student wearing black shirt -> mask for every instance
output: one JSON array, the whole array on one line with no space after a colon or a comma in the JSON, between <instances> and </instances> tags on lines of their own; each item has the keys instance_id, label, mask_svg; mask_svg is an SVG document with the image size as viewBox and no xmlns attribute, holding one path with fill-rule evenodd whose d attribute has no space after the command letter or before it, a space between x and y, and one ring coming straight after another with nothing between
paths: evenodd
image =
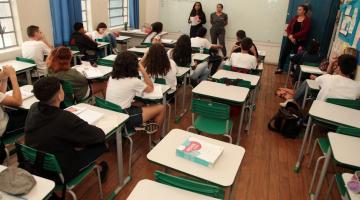
<instances>
[{"instance_id":1,"label":"student wearing black shirt","mask_svg":"<svg viewBox=\"0 0 360 200\"><path fill-rule=\"evenodd\" d=\"M241 51L241 41L248 36L246 36L246 32L243 30L239 30L239 32L238 30L236 34L237 38L237 41L233 47L231 51L231 55L233 53L240 53ZM257 48L253 42L252 46L249 51L249 54L255 56L257 59L258 57L258 52Z\"/></svg>"},{"instance_id":2,"label":"student wearing black shirt","mask_svg":"<svg viewBox=\"0 0 360 200\"><path fill-rule=\"evenodd\" d=\"M92 163L102 155L107 149L105 145L105 135L102 130L89 124L71 112L60 109L60 104L64 98L64 92L60 84L60 80L54 77L45 77L35 83L33 90L35 97L41 101L33 104L30 109L25 124L25 144L38 150L53 154L56 156L63 173L66 182L78 175L85 167ZM101 177L104 182L106 175L108 167L106 162L101 162Z\"/></svg>"},{"instance_id":3,"label":"student wearing black shirt","mask_svg":"<svg viewBox=\"0 0 360 200\"><path fill-rule=\"evenodd\" d=\"M93 61L97 60L98 50L98 44L88 36L85 34L86 32L82 23L77 22L77 23L74 24L74 31L71 36L70 45L75 46L77 46L79 49L80 53L85 55L85 57L84 59L89 61Z\"/></svg>"},{"instance_id":4,"label":"student wearing black shirt","mask_svg":"<svg viewBox=\"0 0 360 200\"><path fill-rule=\"evenodd\" d=\"M192 10L188 19L188 23L191 24L190 32L190 36L191 38L196 37L198 36L198 32L201 27L203 27L204 24L206 24L206 17L204 11L203 13L202 4L199 2L195 2L195 3L193 6Z\"/></svg>"}]
</instances>

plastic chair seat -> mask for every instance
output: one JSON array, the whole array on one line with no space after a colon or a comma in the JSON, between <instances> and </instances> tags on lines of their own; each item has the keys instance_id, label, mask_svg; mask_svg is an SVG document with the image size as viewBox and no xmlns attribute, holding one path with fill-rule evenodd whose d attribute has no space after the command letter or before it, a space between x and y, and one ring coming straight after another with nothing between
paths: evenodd
<instances>
[{"instance_id":1,"label":"plastic chair seat","mask_svg":"<svg viewBox=\"0 0 360 200\"><path fill-rule=\"evenodd\" d=\"M230 119L227 123L227 120L222 120L211 118L206 117L202 116L198 116L196 119L194 124L196 129L202 132L209 133L209 134L222 135L229 133L230 133L231 130L233 125L232 121ZM226 125L228 122L228 127L226 127Z\"/></svg>"},{"instance_id":2,"label":"plastic chair seat","mask_svg":"<svg viewBox=\"0 0 360 200\"><path fill-rule=\"evenodd\" d=\"M2 140L5 145L9 144L13 144L20 138L24 135L24 132L19 132L21 133L15 133L3 136L2 135Z\"/></svg>"}]
</instances>

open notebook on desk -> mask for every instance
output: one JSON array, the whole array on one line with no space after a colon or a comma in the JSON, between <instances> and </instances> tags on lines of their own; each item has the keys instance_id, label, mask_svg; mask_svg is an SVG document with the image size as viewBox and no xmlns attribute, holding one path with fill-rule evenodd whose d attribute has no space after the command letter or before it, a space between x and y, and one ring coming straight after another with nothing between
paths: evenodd
<instances>
[{"instance_id":1,"label":"open notebook on desk","mask_svg":"<svg viewBox=\"0 0 360 200\"><path fill-rule=\"evenodd\" d=\"M76 115L80 118L92 125L96 122L103 117L103 115L105 114L94 111L91 110L86 108L81 108L74 106L72 106L67 108L64 110L71 112Z\"/></svg>"},{"instance_id":2,"label":"open notebook on desk","mask_svg":"<svg viewBox=\"0 0 360 200\"><path fill-rule=\"evenodd\" d=\"M74 66L75 69L84 75L87 79L91 79L100 78L104 76L104 74L97 68L90 65L90 63L83 62L83 64L82 65L78 65Z\"/></svg>"},{"instance_id":3,"label":"open notebook on desk","mask_svg":"<svg viewBox=\"0 0 360 200\"><path fill-rule=\"evenodd\" d=\"M27 89L21 88L20 87L21 97L22 95L22 100L24 100L34 96L35 95L31 92L26 90ZM12 90L7 92L6 91L6 95L12 96L13 92Z\"/></svg>"},{"instance_id":4,"label":"open notebook on desk","mask_svg":"<svg viewBox=\"0 0 360 200\"><path fill-rule=\"evenodd\" d=\"M163 98L162 86L160 85L154 85L154 89L153 92L149 93L145 93L145 91L141 97L141 95L137 95L140 97L144 99L159 99Z\"/></svg>"}]
</instances>

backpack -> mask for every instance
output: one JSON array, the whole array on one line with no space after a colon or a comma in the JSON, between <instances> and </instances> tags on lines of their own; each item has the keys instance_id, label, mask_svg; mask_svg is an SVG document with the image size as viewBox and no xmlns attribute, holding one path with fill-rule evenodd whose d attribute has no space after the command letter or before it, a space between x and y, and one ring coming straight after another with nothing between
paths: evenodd
<instances>
[{"instance_id":1,"label":"backpack","mask_svg":"<svg viewBox=\"0 0 360 200\"><path fill-rule=\"evenodd\" d=\"M304 118L304 116L300 107L296 102L288 102L285 107L281 107L278 111L276 115L270 120L268 124L268 128L269 130L277 132L283 135L284 137L289 138L295 138L299 135Z\"/></svg>"}]
</instances>

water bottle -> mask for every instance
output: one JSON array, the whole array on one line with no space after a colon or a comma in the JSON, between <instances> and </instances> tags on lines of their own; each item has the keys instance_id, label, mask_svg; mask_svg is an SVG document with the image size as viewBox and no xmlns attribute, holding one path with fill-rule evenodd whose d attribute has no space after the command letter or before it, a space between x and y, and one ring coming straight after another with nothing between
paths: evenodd
<instances>
[{"instance_id":1,"label":"water bottle","mask_svg":"<svg viewBox=\"0 0 360 200\"><path fill-rule=\"evenodd\" d=\"M204 52L204 46L200 46L200 53L203 54Z\"/></svg>"},{"instance_id":2,"label":"water bottle","mask_svg":"<svg viewBox=\"0 0 360 200\"><path fill-rule=\"evenodd\" d=\"M124 22L124 28L126 32L128 29L128 22Z\"/></svg>"}]
</instances>

